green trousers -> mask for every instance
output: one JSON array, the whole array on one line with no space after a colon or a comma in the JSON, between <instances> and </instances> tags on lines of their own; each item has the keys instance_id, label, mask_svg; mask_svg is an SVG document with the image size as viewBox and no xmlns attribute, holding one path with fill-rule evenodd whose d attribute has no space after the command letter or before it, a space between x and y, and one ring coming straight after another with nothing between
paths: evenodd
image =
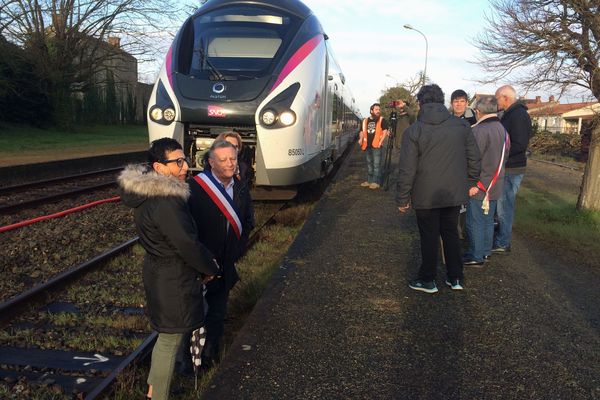
<instances>
[{"instance_id":1,"label":"green trousers","mask_svg":"<svg viewBox=\"0 0 600 400\"><path fill-rule=\"evenodd\" d=\"M147 382L153 388L152 395L152 400L167 400L168 398L175 364L175 360L179 346L184 334L177 334L159 333L157 340L152 351L151 366Z\"/></svg>"}]
</instances>

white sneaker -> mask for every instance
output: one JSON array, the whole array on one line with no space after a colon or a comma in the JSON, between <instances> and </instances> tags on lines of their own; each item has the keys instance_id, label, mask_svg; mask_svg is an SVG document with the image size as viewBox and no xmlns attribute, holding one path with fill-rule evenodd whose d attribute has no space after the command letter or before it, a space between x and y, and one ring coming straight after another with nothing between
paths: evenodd
<instances>
[{"instance_id":1,"label":"white sneaker","mask_svg":"<svg viewBox=\"0 0 600 400\"><path fill-rule=\"evenodd\" d=\"M369 186L370 189L379 189L380 187L380 185L376 183L371 183Z\"/></svg>"},{"instance_id":2,"label":"white sneaker","mask_svg":"<svg viewBox=\"0 0 600 400\"><path fill-rule=\"evenodd\" d=\"M370 185L370 183L366 181L364 182L363 182L359 185L362 187L369 187Z\"/></svg>"}]
</instances>

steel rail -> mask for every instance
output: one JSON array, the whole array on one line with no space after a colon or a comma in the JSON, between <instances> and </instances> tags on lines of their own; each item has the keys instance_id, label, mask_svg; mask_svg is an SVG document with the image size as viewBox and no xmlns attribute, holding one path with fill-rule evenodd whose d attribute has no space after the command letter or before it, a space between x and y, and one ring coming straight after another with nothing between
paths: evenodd
<instances>
[{"instance_id":1,"label":"steel rail","mask_svg":"<svg viewBox=\"0 0 600 400\"><path fill-rule=\"evenodd\" d=\"M4 187L0 187L0 195L6 195L7 193L16 192L22 191L33 187L62 182L72 180L115 172L121 171L124 167L117 167L108 169L72 175L44 180L40 180L21 184Z\"/></svg>"},{"instance_id":2,"label":"steel rail","mask_svg":"<svg viewBox=\"0 0 600 400\"><path fill-rule=\"evenodd\" d=\"M121 372L129 365L136 361L145 359L144 358L149 354L150 348L155 342L158 336L158 332L152 332L144 341L140 346L139 346L124 360L105 378L100 383L96 388L86 395L85 400L94 400L105 394L111 388L113 383Z\"/></svg>"},{"instance_id":3,"label":"steel rail","mask_svg":"<svg viewBox=\"0 0 600 400\"><path fill-rule=\"evenodd\" d=\"M17 203L0 206L0 214L5 214L46 203L90 192L107 187L116 185L116 181L109 182L72 190L65 192L59 193Z\"/></svg>"},{"instance_id":4,"label":"steel rail","mask_svg":"<svg viewBox=\"0 0 600 400\"><path fill-rule=\"evenodd\" d=\"M97 266L101 263L106 261L137 243L140 237L135 237L87 261L60 273L54 276L49 280L7 300L7 301L0 303L0 319L5 319L10 314L9 311L21 306L35 296L58 285L68 281L78 274L82 272Z\"/></svg>"}]
</instances>

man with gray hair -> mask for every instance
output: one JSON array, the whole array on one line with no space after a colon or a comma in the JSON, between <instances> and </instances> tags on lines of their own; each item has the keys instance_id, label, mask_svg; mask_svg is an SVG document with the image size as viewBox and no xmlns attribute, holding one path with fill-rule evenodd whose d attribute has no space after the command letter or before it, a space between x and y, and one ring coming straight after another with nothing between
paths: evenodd
<instances>
[{"instance_id":1,"label":"man with gray hair","mask_svg":"<svg viewBox=\"0 0 600 400\"><path fill-rule=\"evenodd\" d=\"M491 256L493 243L494 225L493 219L496 208L496 204L502 193L504 182L504 166L510 146L510 140L508 134L497 116L497 102L494 96L484 96L477 99L474 108L477 120L476 124L471 127L481 156L481 167L480 178L475 187L479 190L477 194L469 198L466 215L466 229L469 247L464 256L463 265L468 266L481 266Z\"/></svg>"},{"instance_id":2,"label":"man with gray hair","mask_svg":"<svg viewBox=\"0 0 600 400\"><path fill-rule=\"evenodd\" d=\"M532 123L526 107L523 103L517 101L517 96L513 87L506 85L497 89L495 95L498 105L498 111L503 110L501 122L509 134L511 144L506 167L503 192L497 203L497 212L499 225L497 234L495 238L492 252L496 254L507 254L510 250L512 227L514 216L516 195L525 173L527 160L526 152L532 131Z\"/></svg>"},{"instance_id":3,"label":"man with gray hair","mask_svg":"<svg viewBox=\"0 0 600 400\"><path fill-rule=\"evenodd\" d=\"M201 370L205 371L215 365L218 361L220 350L220 342L223 336L225 319L229 292L239 279L235 264L244 252L250 232L254 225L254 216L250 192L245 179L241 179L237 173L237 150L232 143L225 140L215 140L208 152L207 164L204 171L189 181L190 193L188 204L198 230L198 238L214 255L222 270L221 276L206 284L205 300L208 307L205 316L206 342L201 355Z\"/></svg>"}]
</instances>

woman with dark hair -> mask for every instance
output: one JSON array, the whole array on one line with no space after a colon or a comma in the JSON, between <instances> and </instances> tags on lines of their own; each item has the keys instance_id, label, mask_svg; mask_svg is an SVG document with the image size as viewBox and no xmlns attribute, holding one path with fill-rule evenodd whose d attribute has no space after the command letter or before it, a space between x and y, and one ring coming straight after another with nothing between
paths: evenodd
<instances>
[{"instance_id":1,"label":"woman with dark hair","mask_svg":"<svg viewBox=\"0 0 600 400\"><path fill-rule=\"evenodd\" d=\"M170 138L163 138L152 142L148 157L148 167L128 166L120 175L118 179L123 204L134 209L134 218L141 245L146 251L143 267L143 281L146 298L146 307L151 326L159 333L152 355L151 367L148 378L149 389L147 397L160 400L168 398L176 354L184 334L203 325L203 283L210 281L220 270L212 254L198 239L196 228L187 204L190 194L187 182L188 162L178 142Z\"/></svg>"}]
</instances>

